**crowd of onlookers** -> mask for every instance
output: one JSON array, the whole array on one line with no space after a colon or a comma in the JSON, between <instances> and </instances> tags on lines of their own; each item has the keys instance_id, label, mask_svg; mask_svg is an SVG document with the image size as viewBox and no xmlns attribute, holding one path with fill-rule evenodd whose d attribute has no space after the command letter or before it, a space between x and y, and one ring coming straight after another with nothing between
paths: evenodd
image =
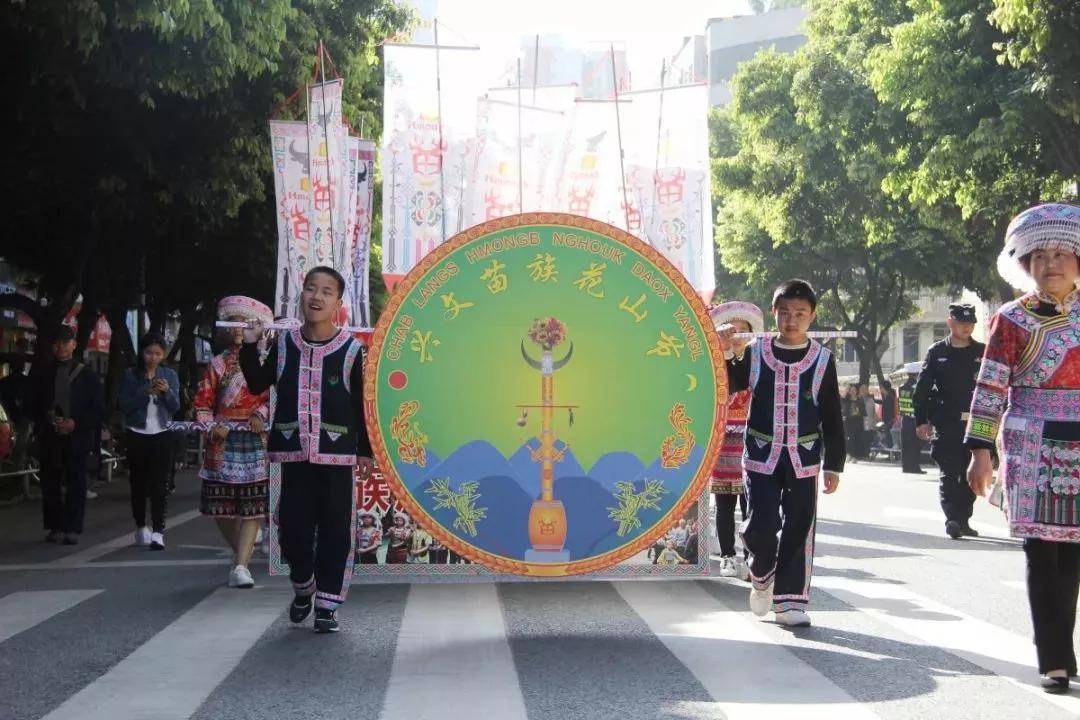
<instances>
[{"instance_id":1,"label":"crowd of onlookers","mask_svg":"<svg viewBox=\"0 0 1080 720\"><path fill-rule=\"evenodd\" d=\"M842 397L842 407L845 423L845 430L848 456L854 460L866 460L875 446L888 449L899 446L900 420L898 397L890 381L886 380L872 392L868 384L848 384Z\"/></svg>"}]
</instances>

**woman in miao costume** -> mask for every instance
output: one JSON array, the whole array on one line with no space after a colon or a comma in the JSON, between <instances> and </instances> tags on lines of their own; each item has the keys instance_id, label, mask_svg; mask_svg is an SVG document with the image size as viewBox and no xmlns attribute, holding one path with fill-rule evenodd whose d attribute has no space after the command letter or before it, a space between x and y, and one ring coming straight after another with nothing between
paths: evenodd
<instances>
[{"instance_id":1,"label":"woman in miao costume","mask_svg":"<svg viewBox=\"0 0 1080 720\"><path fill-rule=\"evenodd\" d=\"M268 460L263 436L269 416L269 391L254 395L250 392L239 364L239 352L243 342L243 329L227 329L229 347L210 361L193 402L197 422L207 424L232 422L246 425L249 429L231 429L224 424L213 425L207 436L203 463L199 474L202 481L201 513L215 519L219 529L234 552L234 560L228 583L230 587L251 588L254 582L248 567L258 532L267 513L269 497ZM270 323L273 318L271 309L257 300L241 296L231 296L221 300L218 307L219 320Z\"/></svg>"},{"instance_id":2,"label":"woman in miao costume","mask_svg":"<svg viewBox=\"0 0 1080 720\"><path fill-rule=\"evenodd\" d=\"M1000 434L1007 513L1012 536L1023 539L1027 565L1027 586L1042 686L1049 693L1066 693L1077 668L1073 639L1080 572L1080 289L1080 207L1048 203L1022 212L1011 222L997 266L1003 278L1026 294L1002 307L993 317L970 414L966 441L973 451L968 480L976 494L986 494L993 476L991 453Z\"/></svg>"},{"instance_id":3,"label":"woman in miao costume","mask_svg":"<svg viewBox=\"0 0 1080 720\"><path fill-rule=\"evenodd\" d=\"M411 532L409 516L404 512L396 511L393 518L393 525L387 532L388 544L386 558L386 564L406 564L408 557L409 544Z\"/></svg>"},{"instance_id":4,"label":"woman in miao costume","mask_svg":"<svg viewBox=\"0 0 1080 720\"><path fill-rule=\"evenodd\" d=\"M730 394L727 401L726 430L720 454L712 473L711 487L716 503L716 528L721 557L720 576L746 580L750 576L744 557L736 557L735 544L735 506L739 503L744 519L746 514L742 461L744 446L744 436L751 395L750 389ZM736 326L739 332L764 332L763 312L751 302L731 301L709 307L709 314L716 328L728 323ZM746 340L732 340L732 356L742 357L750 341Z\"/></svg>"}]
</instances>

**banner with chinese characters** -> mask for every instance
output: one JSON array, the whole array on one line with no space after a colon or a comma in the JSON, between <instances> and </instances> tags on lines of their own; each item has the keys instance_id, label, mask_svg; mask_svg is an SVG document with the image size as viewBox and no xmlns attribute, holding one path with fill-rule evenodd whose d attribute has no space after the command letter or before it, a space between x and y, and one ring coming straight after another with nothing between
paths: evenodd
<instances>
[{"instance_id":1,"label":"banner with chinese characters","mask_svg":"<svg viewBox=\"0 0 1080 720\"><path fill-rule=\"evenodd\" d=\"M722 441L727 392L723 356L702 300L663 256L624 231L597 221L556 212L508 216L473 227L439 247L406 276L378 322L368 356L364 397L369 433L383 476L361 486L358 549L372 548L359 566L430 565L434 544L448 569L450 553L495 572L551 577L596 572L708 572L707 531L700 534L701 500ZM424 561L410 561L419 546Z\"/></svg>"},{"instance_id":2,"label":"banner with chinese characters","mask_svg":"<svg viewBox=\"0 0 1080 720\"><path fill-rule=\"evenodd\" d=\"M384 49L384 116L382 150L382 227L383 275L390 287L428 253L464 227L462 211L466 190L467 159L476 131L476 102L482 87L478 50L471 48L385 44Z\"/></svg>"},{"instance_id":3,"label":"banner with chinese characters","mask_svg":"<svg viewBox=\"0 0 1080 720\"><path fill-rule=\"evenodd\" d=\"M708 294L715 288L713 222L711 205L707 122L708 94L707 85L697 84L672 88L628 93L620 107L626 155L627 190L634 212L640 214L641 230L631 230L664 255L690 282L699 292Z\"/></svg>"}]
</instances>

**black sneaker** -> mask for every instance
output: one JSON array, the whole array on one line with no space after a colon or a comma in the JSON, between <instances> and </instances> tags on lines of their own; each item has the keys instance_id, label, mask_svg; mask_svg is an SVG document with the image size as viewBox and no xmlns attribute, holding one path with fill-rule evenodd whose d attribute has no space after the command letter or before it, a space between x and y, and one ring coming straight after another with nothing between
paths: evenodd
<instances>
[{"instance_id":1,"label":"black sneaker","mask_svg":"<svg viewBox=\"0 0 1080 720\"><path fill-rule=\"evenodd\" d=\"M1049 694L1065 694L1069 692L1070 686L1070 681L1068 677L1044 677L1040 680L1043 691Z\"/></svg>"},{"instance_id":2,"label":"black sneaker","mask_svg":"<svg viewBox=\"0 0 1080 720\"><path fill-rule=\"evenodd\" d=\"M961 524L961 531L963 536L968 537L980 537L980 534L966 522Z\"/></svg>"},{"instance_id":3,"label":"black sneaker","mask_svg":"<svg viewBox=\"0 0 1080 720\"><path fill-rule=\"evenodd\" d=\"M313 608L313 599L311 595L303 596L297 595L289 606L289 617L291 622L298 624L304 621L310 614Z\"/></svg>"},{"instance_id":4,"label":"black sneaker","mask_svg":"<svg viewBox=\"0 0 1080 720\"><path fill-rule=\"evenodd\" d=\"M63 536L62 544L70 546L77 545L79 544L79 535L76 533L68 533Z\"/></svg>"},{"instance_id":5,"label":"black sneaker","mask_svg":"<svg viewBox=\"0 0 1080 720\"><path fill-rule=\"evenodd\" d=\"M335 611L330 609L318 608L315 612L314 628L317 633L335 633L339 631L339 625L337 620Z\"/></svg>"},{"instance_id":6,"label":"black sneaker","mask_svg":"<svg viewBox=\"0 0 1080 720\"><path fill-rule=\"evenodd\" d=\"M945 527L945 531L948 536L954 540L959 539L964 535L961 524L955 520L946 521Z\"/></svg>"},{"instance_id":7,"label":"black sneaker","mask_svg":"<svg viewBox=\"0 0 1080 720\"><path fill-rule=\"evenodd\" d=\"M58 530L51 530L47 535L44 541L47 543L51 543L58 544L62 542L64 538L64 533Z\"/></svg>"}]
</instances>

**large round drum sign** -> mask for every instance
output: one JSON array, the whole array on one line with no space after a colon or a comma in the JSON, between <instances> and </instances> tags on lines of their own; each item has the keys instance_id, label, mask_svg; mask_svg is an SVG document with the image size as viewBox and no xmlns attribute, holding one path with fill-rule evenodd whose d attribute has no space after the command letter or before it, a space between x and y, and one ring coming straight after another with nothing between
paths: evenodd
<instances>
[{"instance_id":1,"label":"large round drum sign","mask_svg":"<svg viewBox=\"0 0 1080 720\"><path fill-rule=\"evenodd\" d=\"M494 220L460 233L427 256L397 287L374 332L365 379L365 407L376 458L398 499L414 520L460 555L500 572L552 576L598 571L644 551L700 498L722 442L727 392L723 355L704 305L680 273L657 252L624 231L573 215L536 213Z\"/></svg>"}]
</instances>

